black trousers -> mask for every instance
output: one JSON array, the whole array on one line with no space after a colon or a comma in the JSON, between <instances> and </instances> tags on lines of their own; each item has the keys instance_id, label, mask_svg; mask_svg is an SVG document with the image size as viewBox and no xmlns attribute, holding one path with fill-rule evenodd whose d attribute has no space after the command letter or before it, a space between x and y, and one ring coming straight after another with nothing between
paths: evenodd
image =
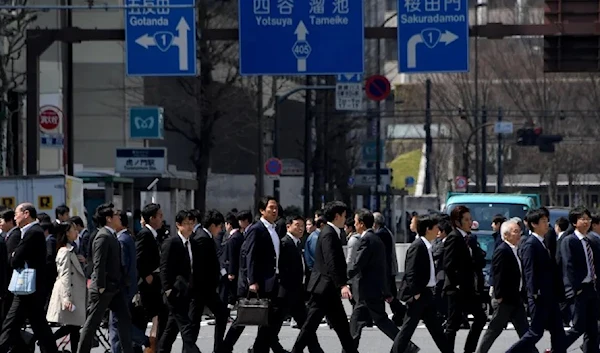
<instances>
[{"instance_id":1,"label":"black trousers","mask_svg":"<svg viewBox=\"0 0 600 353\"><path fill-rule=\"evenodd\" d=\"M492 305L494 308L494 312L487 329L480 342L477 353L488 353L495 340L500 336L509 321L513 323L515 330L519 337L522 337L528 330L529 326L523 301L520 301L515 304L505 303L507 302L498 303L496 299L492 299ZM533 348L532 353L538 353L537 349Z\"/></svg>"},{"instance_id":2,"label":"black trousers","mask_svg":"<svg viewBox=\"0 0 600 353\"><path fill-rule=\"evenodd\" d=\"M43 352L48 353L53 353L57 352L57 347L51 330L45 317L44 304L44 296L39 293L21 296L14 296L9 310L4 321L0 338L0 353L6 353L17 343L22 342L21 330L27 318L37 339Z\"/></svg>"},{"instance_id":3,"label":"black trousers","mask_svg":"<svg viewBox=\"0 0 600 353\"><path fill-rule=\"evenodd\" d=\"M158 349L158 353L170 353L174 342L179 332L183 342L182 353L201 353L196 344L199 332L192 320L191 298L173 298L167 298L167 305L169 313L165 329L159 340Z\"/></svg>"},{"instance_id":4,"label":"black trousers","mask_svg":"<svg viewBox=\"0 0 600 353\"><path fill-rule=\"evenodd\" d=\"M282 297L281 301L283 317L290 316L295 320L299 327L302 327L306 321L307 317L307 311L304 300L302 298L286 300ZM319 343L316 333L313 335L308 337L307 342L307 347L310 353L324 353L324 352ZM271 350L276 353L284 350L281 346L277 337L282 325L280 324L278 328L276 328L277 332L275 339L271 346Z\"/></svg>"},{"instance_id":5,"label":"black trousers","mask_svg":"<svg viewBox=\"0 0 600 353\"><path fill-rule=\"evenodd\" d=\"M102 294L95 290L90 290L89 293L90 300L88 314L81 333L81 339L78 349L78 353L90 353L95 335L96 331L100 326L107 310L113 311L118 320L118 331L123 353L133 353L133 347L131 335L131 318L125 294L118 290L114 291L105 290Z\"/></svg>"},{"instance_id":6,"label":"black trousers","mask_svg":"<svg viewBox=\"0 0 600 353\"><path fill-rule=\"evenodd\" d=\"M566 332L565 348L570 347L579 337L583 335L583 349L584 353L599 353L598 330L598 325L599 299L593 284L582 284L582 289L580 293L575 295L573 302L573 314L572 319L573 323L573 327Z\"/></svg>"},{"instance_id":7,"label":"black trousers","mask_svg":"<svg viewBox=\"0 0 600 353\"><path fill-rule=\"evenodd\" d=\"M159 274L153 273L153 279L151 284L148 284L144 278L139 286L140 299L143 307L150 319L158 316L157 340L159 340L166 327L169 314L169 310L164 302L163 297Z\"/></svg>"},{"instance_id":8,"label":"black trousers","mask_svg":"<svg viewBox=\"0 0 600 353\"><path fill-rule=\"evenodd\" d=\"M323 317L327 316L341 343L343 350L347 353L357 353L357 349L350 333L350 329L346 313L340 298L340 291L336 288L330 288L321 294L312 293L308 305L307 318L296 341L291 353L301 353L307 345L312 335L315 335Z\"/></svg>"},{"instance_id":9,"label":"black trousers","mask_svg":"<svg viewBox=\"0 0 600 353\"><path fill-rule=\"evenodd\" d=\"M464 348L464 353L474 353L479 339L487 320L487 316L482 306L482 302L481 297L473 295L466 295L460 292L447 294L448 300L448 314L446 330L445 334L449 344L454 350L456 333L460 328L464 321L464 317L469 313L474 316L474 321L468 333Z\"/></svg>"},{"instance_id":10,"label":"black trousers","mask_svg":"<svg viewBox=\"0 0 600 353\"><path fill-rule=\"evenodd\" d=\"M211 311L215 318L214 348L213 352L220 352L224 337L229 316L229 312L219 296L216 292L205 294L194 299L191 303L190 310L192 321L196 328L199 334L201 319L206 306Z\"/></svg>"},{"instance_id":11,"label":"black trousers","mask_svg":"<svg viewBox=\"0 0 600 353\"><path fill-rule=\"evenodd\" d=\"M71 353L77 353L77 350L80 338L80 331L81 327L72 325L66 325L61 327L56 331L55 331L53 335L55 340L57 340L66 336L69 335L70 344L71 348Z\"/></svg>"},{"instance_id":12,"label":"black trousers","mask_svg":"<svg viewBox=\"0 0 600 353\"><path fill-rule=\"evenodd\" d=\"M350 319L350 331L355 347L358 348L363 328L367 326L367 320L372 319L373 323L387 336L393 341L399 331L396 325L389 319L385 309L385 302L383 298L374 299L370 298L362 299L359 298L355 306Z\"/></svg>"},{"instance_id":13,"label":"black trousers","mask_svg":"<svg viewBox=\"0 0 600 353\"><path fill-rule=\"evenodd\" d=\"M403 324L397 336L395 338L391 353L403 353L410 343L410 339L414 333L420 321L423 320L438 349L443 353L450 353L454 352L453 346L451 346L445 337L441 322L438 317L432 290L425 289L418 299L411 298L407 303L407 312L405 316Z\"/></svg>"}]
</instances>

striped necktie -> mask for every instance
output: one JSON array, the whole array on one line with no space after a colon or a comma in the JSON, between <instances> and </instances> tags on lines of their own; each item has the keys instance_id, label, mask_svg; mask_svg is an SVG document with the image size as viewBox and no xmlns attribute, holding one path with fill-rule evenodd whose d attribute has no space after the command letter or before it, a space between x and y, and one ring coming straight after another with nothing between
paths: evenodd
<instances>
[{"instance_id":1,"label":"striped necktie","mask_svg":"<svg viewBox=\"0 0 600 353\"><path fill-rule=\"evenodd\" d=\"M585 237L582 239L585 241L586 255L588 259L588 261L590 265L590 270L589 268L591 278L595 283L596 277L594 261L594 257L589 238Z\"/></svg>"}]
</instances>

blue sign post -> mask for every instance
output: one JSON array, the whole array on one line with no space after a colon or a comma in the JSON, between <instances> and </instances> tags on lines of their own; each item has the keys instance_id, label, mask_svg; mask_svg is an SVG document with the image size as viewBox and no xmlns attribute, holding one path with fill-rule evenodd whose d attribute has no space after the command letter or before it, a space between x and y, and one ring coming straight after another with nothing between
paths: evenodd
<instances>
[{"instance_id":1,"label":"blue sign post","mask_svg":"<svg viewBox=\"0 0 600 353\"><path fill-rule=\"evenodd\" d=\"M129 7L125 12L125 31L126 71L128 76L193 76L197 74L196 61L196 28L194 0L144 0L143 5L153 4L157 7L142 7L142 0L125 0ZM175 5L180 7L159 7L160 5L169 6Z\"/></svg>"},{"instance_id":2,"label":"blue sign post","mask_svg":"<svg viewBox=\"0 0 600 353\"><path fill-rule=\"evenodd\" d=\"M469 12L467 0L398 0L398 35L399 67L401 73L465 72L469 72Z\"/></svg>"},{"instance_id":3,"label":"blue sign post","mask_svg":"<svg viewBox=\"0 0 600 353\"><path fill-rule=\"evenodd\" d=\"M358 73L364 73L364 29L363 0L239 0L239 24L240 70L241 75L328 75Z\"/></svg>"},{"instance_id":4,"label":"blue sign post","mask_svg":"<svg viewBox=\"0 0 600 353\"><path fill-rule=\"evenodd\" d=\"M163 121L164 109L161 107L152 107L147 106L143 107L132 107L129 109L130 131L130 139L163 139L164 131L164 119Z\"/></svg>"}]
</instances>

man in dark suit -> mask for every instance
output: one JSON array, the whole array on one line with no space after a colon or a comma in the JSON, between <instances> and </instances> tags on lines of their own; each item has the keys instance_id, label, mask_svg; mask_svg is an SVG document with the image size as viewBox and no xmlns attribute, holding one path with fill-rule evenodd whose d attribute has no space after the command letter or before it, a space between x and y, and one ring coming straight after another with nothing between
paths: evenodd
<instances>
[{"instance_id":1,"label":"man in dark suit","mask_svg":"<svg viewBox=\"0 0 600 353\"><path fill-rule=\"evenodd\" d=\"M21 239L21 231L15 222L15 212L10 209L4 209L0 214L0 226L2 230L2 239L5 244L5 251L6 251L4 259L0 261L6 265L3 268L7 270L3 272L4 274L5 282L0 291L2 299L1 321L2 323L11 306L14 295L7 290L8 284L10 281L12 275L13 269L11 265L12 254L18 245ZM3 254L0 250L0 256Z\"/></svg>"},{"instance_id":2,"label":"man in dark suit","mask_svg":"<svg viewBox=\"0 0 600 353\"><path fill-rule=\"evenodd\" d=\"M444 335L441 323L438 317L434 299L435 277L435 268L432 250L432 243L439 233L438 220L435 216L423 215L418 217L416 226L419 237L411 244L406 254L405 267L405 273L401 288L401 299L407 303L408 310L399 333L395 338L391 353L405 353L409 345L409 341L416 329L419 322L423 320L439 350L443 353L450 353L454 351Z\"/></svg>"},{"instance_id":3,"label":"man in dark suit","mask_svg":"<svg viewBox=\"0 0 600 353\"><path fill-rule=\"evenodd\" d=\"M482 308L483 298L483 277L482 270L485 265L485 255L474 238L470 234L472 223L471 213L467 207L460 205L451 210L451 220L454 230L449 234L444 242L444 267L445 275L444 292L448 299L448 316L446 330L446 336L450 345L454 350L456 334L463 322L465 314L470 313L475 317L465 343L464 353L475 353L478 340L487 320L487 316Z\"/></svg>"},{"instance_id":4,"label":"man in dark suit","mask_svg":"<svg viewBox=\"0 0 600 353\"><path fill-rule=\"evenodd\" d=\"M160 261L161 282L169 310L168 320L164 334L160 337L159 346L159 352L170 352L178 332L180 332L183 343L183 352L189 353L200 352L196 344L198 336L198 331L192 317L192 302L196 291L202 290L202 283L196 282L197 274L203 270L198 263L201 261L197 243L191 241L195 221L192 213L188 211L179 211L176 216L176 226L178 230L177 236L169 237L164 241Z\"/></svg>"},{"instance_id":5,"label":"man in dark suit","mask_svg":"<svg viewBox=\"0 0 600 353\"><path fill-rule=\"evenodd\" d=\"M55 282L58 275L56 263L55 262L58 250L57 249L57 239L52 233L55 223L45 222L41 222L40 225L44 232L46 243L46 263L47 269L45 278L46 284L44 287L46 292L43 293L45 300L44 308L47 309L53 287Z\"/></svg>"},{"instance_id":6,"label":"man in dark suit","mask_svg":"<svg viewBox=\"0 0 600 353\"><path fill-rule=\"evenodd\" d=\"M499 232L502 238L502 242L495 249L492 260L492 266L494 273L494 280L492 284L494 289L492 303L495 309L490 323L486 332L481 340L477 353L487 353L490 349L495 340L499 337L508 322L512 322L519 337L523 336L529 328L526 314L522 298L523 283L522 272L522 265L517 253L517 248L521 235L521 231L518 220L510 219L503 222ZM538 351L534 348L533 353Z\"/></svg>"},{"instance_id":7,"label":"man in dark suit","mask_svg":"<svg viewBox=\"0 0 600 353\"><path fill-rule=\"evenodd\" d=\"M341 201L332 201L325 205L324 212L327 222L318 237L314 256L315 260L307 290L312 294L309 301L307 319L298 336L292 352L297 353L303 352L311 335L315 333L324 315L328 317L331 325L337 334L343 349L347 353L357 353L357 348L352 338L346 314L340 296L344 299L348 299L352 297L348 284L347 269L341 241L341 230L344 226L348 207Z\"/></svg>"},{"instance_id":8,"label":"man in dark suit","mask_svg":"<svg viewBox=\"0 0 600 353\"><path fill-rule=\"evenodd\" d=\"M46 247L44 233L37 220L36 210L32 204L25 203L18 206L14 216L16 225L20 227L23 235L19 244L11 255L11 267L15 269L22 269L26 266L36 271L35 292L28 295L15 295L10 308L3 323L0 339L0 351L6 352L20 340L21 330L27 318L37 339L44 352L51 353L57 352L56 343L45 317L44 305L46 262Z\"/></svg>"},{"instance_id":9,"label":"man in dark suit","mask_svg":"<svg viewBox=\"0 0 600 353\"><path fill-rule=\"evenodd\" d=\"M198 331L200 330L200 323L205 307L209 308L215 318L214 352L220 352L221 347L226 328L228 317L225 304L221 300L218 294L218 290L220 279L222 275L221 268L216 246L213 239L221 232L224 224L224 216L218 211L213 209L207 211L202 220L198 219L196 221L200 226L196 228L192 237L192 241L197 245L198 256L196 262L200 271L194 273L194 279L198 289L195 294L191 309L192 321Z\"/></svg>"},{"instance_id":10,"label":"man in dark suit","mask_svg":"<svg viewBox=\"0 0 600 353\"><path fill-rule=\"evenodd\" d=\"M98 232L100 228L99 224L95 217L94 213L91 218L92 220L93 226L87 238L83 240L86 245L87 251L85 255L86 258L85 273L88 280L91 279L91 275L93 271L93 252L92 245Z\"/></svg>"},{"instance_id":11,"label":"man in dark suit","mask_svg":"<svg viewBox=\"0 0 600 353\"><path fill-rule=\"evenodd\" d=\"M557 235L557 243L555 261L559 270L562 268L561 243L569 234L568 230L571 226L568 219L564 217L561 217L555 221L555 231ZM563 322L563 327L570 327L571 320L572 316L571 309L572 302L572 298L568 299L563 297L559 299L559 305ZM562 270L561 271L560 271L562 276Z\"/></svg>"},{"instance_id":12,"label":"man in dark suit","mask_svg":"<svg viewBox=\"0 0 600 353\"><path fill-rule=\"evenodd\" d=\"M531 321L529 329L506 353L514 353L531 352L542 337L545 327L550 331L553 353L566 353L565 338L558 301L556 297L554 281L555 265L551 258L550 253L544 243L544 237L548 231L548 219L543 210L535 209L529 211L526 217L528 226L532 233L522 245L521 257L529 310L531 314Z\"/></svg>"},{"instance_id":13,"label":"man in dark suit","mask_svg":"<svg viewBox=\"0 0 600 353\"><path fill-rule=\"evenodd\" d=\"M96 218L101 228L98 232L92 245L93 251L93 269L89 293L89 312L81 332L81 339L78 349L78 353L90 353L95 334L101 323L106 311L110 309L118 320L118 331L121 345L124 353L133 353L131 334L131 319L129 309L123 289L128 287L128 280L123 274L123 269L121 257L121 247L117 239L115 229L121 227L119 214L114 211L113 203L99 205L96 211Z\"/></svg>"},{"instance_id":14,"label":"man in dark suit","mask_svg":"<svg viewBox=\"0 0 600 353\"><path fill-rule=\"evenodd\" d=\"M168 311L165 306L163 300L159 275L160 257L160 250L157 238L158 234L157 230L163 225L163 212L159 204L151 203L142 208L142 219L144 223L144 227L135 235L136 249L136 261L138 276L139 289L141 302L147 314L151 319L152 323L152 328L150 336L151 348L155 350L157 341L160 337L165 328L168 314Z\"/></svg>"},{"instance_id":15,"label":"man in dark suit","mask_svg":"<svg viewBox=\"0 0 600 353\"><path fill-rule=\"evenodd\" d=\"M584 353L597 353L599 348L598 335L598 317L599 303L595 283L597 279L596 269L600 269L600 251L595 244L596 240L592 240L589 232L591 221L591 212L584 207L576 207L569 212L569 221L575 229L573 234L567 235L561 242L561 257L563 278L565 287L565 295L567 299L572 301L572 318L573 326L566 333L565 348L569 347L583 334L583 349Z\"/></svg>"},{"instance_id":16,"label":"man in dark suit","mask_svg":"<svg viewBox=\"0 0 600 353\"><path fill-rule=\"evenodd\" d=\"M70 218L70 221L74 223L78 232L78 238L73 242L74 250L81 265L85 268L86 262L86 255L88 252L88 244L85 240L89 240L89 232L84 223L82 218L78 216L74 216Z\"/></svg>"},{"instance_id":17,"label":"man in dark suit","mask_svg":"<svg viewBox=\"0 0 600 353\"><path fill-rule=\"evenodd\" d=\"M280 258L278 266L279 270L279 292L278 297L284 309L285 313L290 315L296 322L301 327L306 320L307 312L306 313L304 284L306 268L302 252L301 238L304 234L304 218L300 216L288 216L286 220L287 228L287 233L281 240L281 247ZM320 346L316 335L313 337L309 337L307 346L310 353L323 353L323 349ZM277 344L271 348L276 353L280 345Z\"/></svg>"},{"instance_id":18,"label":"man in dark suit","mask_svg":"<svg viewBox=\"0 0 600 353\"><path fill-rule=\"evenodd\" d=\"M374 216L370 211L363 209L357 212L354 218L356 230L361 236L355 259L348 269L348 278L353 280L354 298L356 302L350 320L350 329L354 344L358 348L362 331L370 317L375 325L387 336L393 340L399 331L395 324L389 319L385 310L385 301L391 302L392 296L390 288L389 263L391 255L380 237L373 232Z\"/></svg>"},{"instance_id":19,"label":"man in dark suit","mask_svg":"<svg viewBox=\"0 0 600 353\"><path fill-rule=\"evenodd\" d=\"M445 279L444 264L444 241L448 234L452 231L452 227L450 221L445 219L440 219L438 226L439 230L439 233L432 246L432 251L436 273L436 284L434 294L438 316L443 320L446 318L448 309L447 308L447 301L443 294L443 288Z\"/></svg>"},{"instance_id":20,"label":"man in dark suit","mask_svg":"<svg viewBox=\"0 0 600 353\"><path fill-rule=\"evenodd\" d=\"M237 280L239 269L239 260L241 247L244 241L244 235L240 229L240 226L237 214L228 213L225 218L226 228L229 228L229 236L225 242L221 260L221 262L225 272L221 278L220 295L222 302L227 305L227 316L229 316L230 311L235 304L237 295Z\"/></svg>"},{"instance_id":21,"label":"man in dark suit","mask_svg":"<svg viewBox=\"0 0 600 353\"><path fill-rule=\"evenodd\" d=\"M64 204L63 204L56 207L55 212L55 222L57 223L66 222L70 217L70 211L69 207Z\"/></svg>"}]
</instances>

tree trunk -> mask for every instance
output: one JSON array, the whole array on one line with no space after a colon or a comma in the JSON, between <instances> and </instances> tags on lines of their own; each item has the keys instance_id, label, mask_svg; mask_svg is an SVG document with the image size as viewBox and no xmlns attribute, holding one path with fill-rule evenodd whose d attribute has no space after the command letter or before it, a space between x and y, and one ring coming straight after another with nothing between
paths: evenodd
<instances>
[{"instance_id":1,"label":"tree trunk","mask_svg":"<svg viewBox=\"0 0 600 353\"><path fill-rule=\"evenodd\" d=\"M195 192L194 207L199 210L204 212L206 207L206 190L208 178L208 172L210 164L210 152L209 148L200 148L198 152L197 157L195 160L196 174L196 179L198 183L198 187Z\"/></svg>"}]
</instances>

